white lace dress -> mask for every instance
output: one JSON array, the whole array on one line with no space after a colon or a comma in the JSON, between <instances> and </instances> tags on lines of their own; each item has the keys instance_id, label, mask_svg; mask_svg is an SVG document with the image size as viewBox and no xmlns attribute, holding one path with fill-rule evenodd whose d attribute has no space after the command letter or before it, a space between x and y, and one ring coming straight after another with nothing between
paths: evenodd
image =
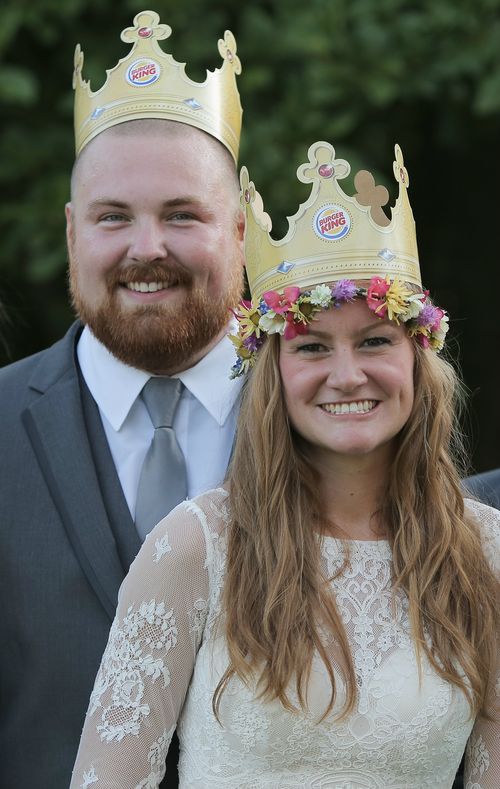
<instances>
[{"instance_id":1,"label":"white lace dress","mask_svg":"<svg viewBox=\"0 0 500 789\"><path fill-rule=\"evenodd\" d=\"M221 698L221 726L212 713L212 693L227 664L223 639L216 632L225 559L224 528L228 518L226 491L218 489L179 506L153 530L146 540L121 589L117 613L92 694L71 785L72 789L152 789L159 785L171 735L177 725L181 745L180 782L182 789L367 789L450 789L465 746L469 742L465 784L468 789L498 789L500 785L500 723L471 720L465 696L424 664L421 686L411 640L405 595L391 589L391 551L386 541L352 541L350 567L333 585L351 645L360 696L355 712L340 724L330 716L318 724L328 699L329 683L321 660L314 663L309 689L309 712L287 712L279 702L265 703L256 700L253 691L235 678ZM469 501L468 505L482 523L486 552L500 570L500 512ZM327 536L321 540L321 556L330 577L342 561L342 541ZM500 680L491 691L500 697Z\"/></svg>"}]
</instances>

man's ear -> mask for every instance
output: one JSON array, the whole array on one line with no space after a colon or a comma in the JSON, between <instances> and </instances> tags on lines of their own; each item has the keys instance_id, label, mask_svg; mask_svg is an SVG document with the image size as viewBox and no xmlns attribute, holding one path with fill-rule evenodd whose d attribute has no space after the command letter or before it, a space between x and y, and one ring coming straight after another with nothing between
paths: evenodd
<instances>
[{"instance_id":1,"label":"man's ear","mask_svg":"<svg viewBox=\"0 0 500 789\"><path fill-rule=\"evenodd\" d=\"M66 228L66 239L68 248L71 248L72 243L74 236L73 212L72 207L72 203L68 202L65 206Z\"/></svg>"},{"instance_id":2,"label":"man's ear","mask_svg":"<svg viewBox=\"0 0 500 789\"><path fill-rule=\"evenodd\" d=\"M239 209L237 215L236 221L237 225L237 237L239 242L242 243L244 239L245 223L245 215L243 210Z\"/></svg>"}]
</instances>

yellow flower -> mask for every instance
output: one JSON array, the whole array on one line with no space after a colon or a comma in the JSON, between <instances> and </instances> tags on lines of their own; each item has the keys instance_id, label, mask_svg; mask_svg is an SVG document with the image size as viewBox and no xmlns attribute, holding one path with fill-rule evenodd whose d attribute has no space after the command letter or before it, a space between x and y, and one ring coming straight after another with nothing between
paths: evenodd
<instances>
[{"instance_id":1,"label":"yellow flower","mask_svg":"<svg viewBox=\"0 0 500 789\"><path fill-rule=\"evenodd\" d=\"M251 304L247 306L240 302L236 316L239 322L239 332L242 339L245 339L253 334L260 338L260 327L259 329L260 312Z\"/></svg>"},{"instance_id":2,"label":"yellow flower","mask_svg":"<svg viewBox=\"0 0 500 789\"><path fill-rule=\"evenodd\" d=\"M312 304L309 297L304 297L298 302L292 303L289 311L294 314L294 319L297 323L299 321L306 325L312 321L314 314L321 310L321 306L314 304Z\"/></svg>"},{"instance_id":3,"label":"yellow flower","mask_svg":"<svg viewBox=\"0 0 500 789\"><path fill-rule=\"evenodd\" d=\"M385 302L387 309L387 317L399 324L398 317L408 311L408 303L409 299L412 295L412 292L406 288L404 282L395 278L385 294Z\"/></svg>"}]
</instances>

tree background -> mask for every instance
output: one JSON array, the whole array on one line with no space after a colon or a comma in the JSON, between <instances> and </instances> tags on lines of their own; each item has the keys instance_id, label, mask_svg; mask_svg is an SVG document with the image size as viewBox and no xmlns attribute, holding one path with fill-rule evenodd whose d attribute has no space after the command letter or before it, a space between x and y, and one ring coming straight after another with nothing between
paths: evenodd
<instances>
[{"instance_id":1,"label":"tree background","mask_svg":"<svg viewBox=\"0 0 500 789\"><path fill-rule=\"evenodd\" d=\"M460 363L471 398L465 428L471 437L472 467L479 471L500 465L499 348L500 333L495 298L500 292L498 275L500 155L500 0L307 0L250 0L246 2L202 0L157 0L151 5L174 30L162 47L186 64L188 76L200 80L220 63L216 42L227 27L234 31L243 68L239 84L245 114L240 161L249 167L280 237L286 229L285 219L307 195L307 188L295 180L296 167L304 161L309 144L318 139L329 140L353 169L370 168L379 184L392 185L391 203L396 195L392 173L393 145L400 142L410 176L410 197L416 221L423 280L439 303L451 313L451 348ZM0 194L0 298L3 302L1 365L41 349L59 338L73 319L67 296L63 206L68 198L73 151L71 78L74 46L79 41L85 54L84 74L94 90L101 86L106 71L130 50L118 35L148 3L143 0L64 0L3 0L0 33L0 101L1 122Z\"/></svg>"}]
</instances>

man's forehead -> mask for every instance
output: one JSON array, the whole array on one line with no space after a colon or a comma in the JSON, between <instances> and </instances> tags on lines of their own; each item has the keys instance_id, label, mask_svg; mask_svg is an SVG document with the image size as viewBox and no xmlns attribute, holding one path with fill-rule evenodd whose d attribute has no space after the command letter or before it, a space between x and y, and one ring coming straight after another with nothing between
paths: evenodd
<instances>
[{"instance_id":1,"label":"man's forehead","mask_svg":"<svg viewBox=\"0 0 500 789\"><path fill-rule=\"evenodd\" d=\"M87 144L76 161L72 172L72 191L83 174L84 179L102 174L116 166L120 167L123 160L138 161L145 157L151 160L158 156L158 165L170 158L170 165L177 170L185 168L186 178L190 172L200 175L202 166L206 175L213 176L208 180L221 181L218 176L222 173L237 181L236 169L231 156L221 143L202 131L184 124L158 119L142 120L130 121L110 128L104 131Z\"/></svg>"},{"instance_id":2,"label":"man's forehead","mask_svg":"<svg viewBox=\"0 0 500 789\"><path fill-rule=\"evenodd\" d=\"M124 138L130 140L130 146L137 148L143 140L145 145L151 145L153 138L158 146L163 140L179 148L186 148L186 152L193 148L202 148L224 161L235 171L235 166L231 156L220 142L205 132L196 128L178 122L160 119L142 119L134 121L128 121L105 130L88 143L76 161L82 161L94 151L104 148L112 148L114 141Z\"/></svg>"}]
</instances>

